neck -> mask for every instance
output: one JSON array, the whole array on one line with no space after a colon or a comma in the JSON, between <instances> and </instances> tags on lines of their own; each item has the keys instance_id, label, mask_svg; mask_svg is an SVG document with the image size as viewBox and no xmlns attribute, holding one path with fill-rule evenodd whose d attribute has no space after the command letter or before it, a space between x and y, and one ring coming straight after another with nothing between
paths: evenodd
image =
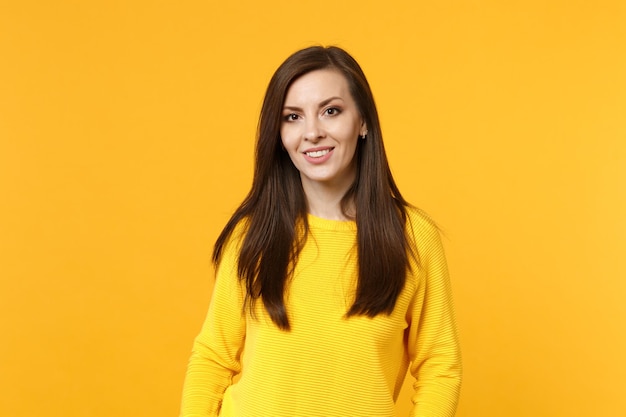
<instances>
[{"instance_id":1,"label":"neck","mask_svg":"<svg viewBox=\"0 0 626 417\"><path fill-rule=\"evenodd\" d=\"M351 220L355 214L355 207L351 202L347 208L347 213L344 213L341 206L341 202L343 197L349 188L349 186L339 187L332 187L319 183L315 183L303 182L303 187L307 202L308 212L314 216L330 220Z\"/></svg>"}]
</instances>

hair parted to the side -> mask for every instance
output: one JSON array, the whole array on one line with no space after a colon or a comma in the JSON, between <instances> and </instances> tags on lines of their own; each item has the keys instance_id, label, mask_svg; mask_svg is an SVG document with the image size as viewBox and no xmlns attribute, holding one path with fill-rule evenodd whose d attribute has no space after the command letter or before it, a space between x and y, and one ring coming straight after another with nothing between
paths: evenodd
<instances>
[{"instance_id":1,"label":"hair parted to the side","mask_svg":"<svg viewBox=\"0 0 626 417\"><path fill-rule=\"evenodd\" d=\"M238 258L238 273L247 288L246 303L252 312L255 302L260 299L273 322L284 331L290 328L284 297L285 289L308 230L306 200L299 173L282 147L280 132L284 102L288 89L297 78L312 71L323 69L334 69L346 78L352 96L368 129L367 139L359 141L356 149L357 167L356 180L341 201L344 215L351 202L356 211L358 258L358 278L355 299L346 316L390 314L393 310L397 299L404 286L409 263L408 255L411 249L405 230L408 203L402 197L392 177L383 144L378 114L370 87L360 66L346 51L337 47L314 46L296 52L285 60L275 72L269 83L262 107L258 126L253 184L249 193L230 219L216 241L213 253L213 262L218 266L223 251L236 226L245 221L246 230ZM297 233L299 223L304 226L304 234Z\"/></svg>"}]
</instances>

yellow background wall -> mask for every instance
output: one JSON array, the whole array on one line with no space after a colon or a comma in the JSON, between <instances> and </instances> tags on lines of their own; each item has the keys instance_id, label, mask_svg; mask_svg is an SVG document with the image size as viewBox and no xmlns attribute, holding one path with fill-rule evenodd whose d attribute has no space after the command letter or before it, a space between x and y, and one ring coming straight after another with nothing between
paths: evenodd
<instances>
[{"instance_id":1,"label":"yellow background wall","mask_svg":"<svg viewBox=\"0 0 626 417\"><path fill-rule=\"evenodd\" d=\"M213 281L209 256L215 237L250 185L256 119L268 77L288 54L312 43L342 45L360 61L375 91L393 171L406 197L429 212L445 230L465 363L465 379L458 416L626 416L626 265L626 2L618 0L578 1L346 1L328 2L242 1L1 1L0 11L0 416L176 416L189 349L205 314ZM398 402L399 416L408 414L407 391Z\"/></svg>"}]
</instances>

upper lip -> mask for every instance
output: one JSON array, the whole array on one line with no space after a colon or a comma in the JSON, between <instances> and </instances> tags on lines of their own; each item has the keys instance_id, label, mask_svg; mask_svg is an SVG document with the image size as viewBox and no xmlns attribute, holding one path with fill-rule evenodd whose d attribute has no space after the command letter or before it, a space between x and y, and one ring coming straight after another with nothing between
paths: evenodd
<instances>
[{"instance_id":1,"label":"upper lip","mask_svg":"<svg viewBox=\"0 0 626 417\"><path fill-rule=\"evenodd\" d=\"M304 153L317 152L317 151L330 150L334 149L334 147L330 146L321 146L323 147L318 147L310 148L302 152Z\"/></svg>"}]
</instances>

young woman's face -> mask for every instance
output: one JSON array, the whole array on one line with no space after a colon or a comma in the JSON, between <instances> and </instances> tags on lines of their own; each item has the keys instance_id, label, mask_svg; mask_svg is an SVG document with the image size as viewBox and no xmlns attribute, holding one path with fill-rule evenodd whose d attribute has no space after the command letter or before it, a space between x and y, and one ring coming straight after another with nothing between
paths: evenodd
<instances>
[{"instance_id":1,"label":"young woman's face","mask_svg":"<svg viewBox=\"0 0 626 417\"><path fill-rule=\"evenodd\" d=\"M302 76L294 81L287 92L283 109L281 128L281 137L283 145L295 166L299 170L305 191L311 186L321 185L345 191L353 183L356 173L356 161L354 157L359 136L365 134L366 128L355 103L349 91L348 83L342 74L334 70L316 70Z\"/></svg>"}]
</instances>

